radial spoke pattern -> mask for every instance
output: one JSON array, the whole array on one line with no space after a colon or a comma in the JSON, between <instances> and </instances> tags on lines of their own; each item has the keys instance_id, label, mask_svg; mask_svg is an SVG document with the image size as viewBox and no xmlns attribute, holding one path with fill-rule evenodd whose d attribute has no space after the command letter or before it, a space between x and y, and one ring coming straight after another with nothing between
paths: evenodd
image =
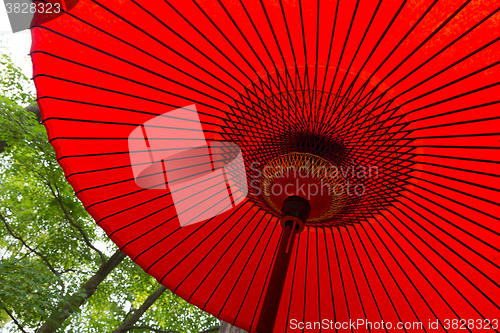
<instances>
[{"instance_id":1,"label":"radial spoke pattern","mask_svg":"<svg viewBox=\"0 0 500 333\"><path fill-rule=\"evenodd\" d=\"M489 322L496 332L500 318L500 199L500 66L500 7L495 1L317 0L189 0L185 1L153 0L81 0L74 9L50 21L47 14L35 16L32 27L34 79L45 126L67 178L81 201L110 238L149 274L182 297L223 320L254 332L280 238L279 211L250 182L259 178L266 166L294 153L311 154L339 170L345 183L359 184L363 191L349 196L332 217L311 221L297 237L274 331L294 331L293 323L322 322L310 331L327 331L330 325L363 319L379 323L407 323L406 332L417 331L414 322L422 322L422 331L453 331L452 320L465 320L464 330L474 332ZM151 190L136 185L130 154L165 154L190 138L175 134L187 130L164 121L147 140L171 143L168 149L129 150L129 133L152 119L195 104L206 140L237 142L245 159L246 175L239 173L225 183L248 177L249 195L240 205L220 208L223 213L197 224L181 227L170 188ZM218 201L217 182L188 185ZM225 153L212 153L211 165L227 160ZM437 319L442 322L437 330L428 326ZM344 325L338 331L353 331ZM360 331L376 331L365 326Z\"/></svg>"}]
</instances>

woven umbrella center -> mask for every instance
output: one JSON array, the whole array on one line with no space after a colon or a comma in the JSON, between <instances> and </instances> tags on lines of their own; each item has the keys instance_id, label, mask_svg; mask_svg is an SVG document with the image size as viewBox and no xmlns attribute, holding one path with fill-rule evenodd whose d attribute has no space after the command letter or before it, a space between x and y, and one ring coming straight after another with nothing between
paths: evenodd
<instances>
[{"instance_id":1,"label":"woven umbrella center","mask_svg":"<svg viewBox=\"0 0 500 333\"><path fill-rule=\"evenodd\" d=\"M292 152L278 156L269 162L264 168L262 174L260 183L262 194L265 200L277 213L281 214L281 208L285 199L291 196L300 196L308 200L312 208L309 221L316 222L331 218L343 208L347 201L346 186L346 182L332 163L318 156L307 153Z\"/></svg>"}]
</instances>

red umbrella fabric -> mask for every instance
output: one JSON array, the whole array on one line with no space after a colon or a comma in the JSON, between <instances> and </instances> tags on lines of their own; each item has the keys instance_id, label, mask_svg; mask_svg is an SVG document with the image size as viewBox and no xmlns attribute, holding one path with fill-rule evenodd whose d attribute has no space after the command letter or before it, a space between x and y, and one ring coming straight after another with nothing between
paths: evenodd
<instances>
[{"instance_id":1,"label":"red umbrella fabric","mask_svg":"<svg viewBox=\"0 0 500 333\"><path fill-rule=\"evenodd\" d=\"M144 270L181 297L221 319L249 331L255 331L281 236L281 207L288 194L271 192L274 184L290 188L295 196L305 187L312 211L304 230L296 237L274 328L275 333L307 328L312 331L397 329L433 331L497 329L500 317L499 212L500 117L499 113L500 7L495 1L449 0L438 1L366 0L349 1L277 0L245 1L228 0L164 1L82 0L65 15L37 14L32 22L34 78L43 120L62 168L81 202L114 242ZM277 177L278 168L307 169L324 166L330 173ZM213 184L195 177L196 172L173 176L171 172L195 167L208 166L198 173L219 172ZM337 186L350 189L339 195L310 192ZM182 223L181 213L191 208L198 211ZM159 170L169 157L172 168ZM210 158L197 164L192 158ZM183 182L171 185L172 177ZM189 187L180 200L177 194Z\"/></svg>"}]
</instances>

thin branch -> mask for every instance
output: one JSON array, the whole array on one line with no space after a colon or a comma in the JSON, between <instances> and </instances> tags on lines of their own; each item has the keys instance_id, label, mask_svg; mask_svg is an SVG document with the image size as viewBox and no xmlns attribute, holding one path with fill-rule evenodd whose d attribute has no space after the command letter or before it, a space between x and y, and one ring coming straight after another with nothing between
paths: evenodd
<instances>
[{"instance_id":1,"label":"thin branch","mask_svg":"<svg viewBox=\"0 0 500 333\"><path fill-rule=\"evenodd\" d=\"M14 322L17 326L23 333L27 333L23 328L22 326L16 319L12 314L12 313L8 311L4 304L1 302L0 301L0 305L2 308L7 314Z\"/></svg>"},{"instance_id":2,"label":"thin branch","mask_svg":"<svg viewBox=\"0 0 500 333\"><path fill-rule=\"evenodd\" d=\"M170 330L162 330L147 326L136 326L131 328L128 330L145 329L155 332L160 333L179 333L181 332Z\"/></svg>"},{"instance_id":3,"label":"thin branch","mask_svg":"<svg viewBox=\"0 0 500 333\"><path fill-rule=\"evenodd\" d=\"M215 331L218 331L220 328L220 326L216 326L214 327L213 327L209 329L203 331L197 332L200 333L207 333Z\"/></svg>"},{"instance_id":4,"label":"thin branch","mask_svg":"<svg viewBox=\"0 0 500 333\"><path fill-rule=\"evenodd\" d=\"M52 265L46 257L36 250L34 249L26 243L23 238L17 235L16 235L8 223L4 216L0 213L0 218L3 222L7 230L12 237L18 240L31 252L35 254L41 258L46 264L51 272L58 277L61 275Z\"/></svg>"},{"instance_id":5,"label":"thin branch","mask_svg":"<svg viewBox=\"0 0 500 333\"><path fill-rule=\"evenodd\" d=\"M37 170L36 169L31 167L30 164L22 163L18 163L28 170L32 172L38 176L42 182L46 184L47 185L49 185L49 183L47 179Z\"/></svg>"},{"instance_id":6,"label":"thin branch","mask_svg":"<svg viewBox=\"0 0 500 333\"><path fill-rule=\"evenodd\" d=\"M82 274L83 275L87 275L91 273L91 272L79 270L71 268L67 268L69 269L64 269L61 273L63 274L71 272L74 273Z\"/></svg>"},{"instance_id":7,"label":"thin branch","mask_svg":"<svg viewBox=\"0 0 500 333\"><path fill-rule=\"evenodd\" d=\"M88 236L81 226L76 223L71 217L65 207L61 197L60 192L56 184L53 185L58 193L55 192L50 183L49 184L48 183L50 190L55 198L59 204L65 216L69 223L75 227L77 229L78 229L83 238L86 245L97 253L100 257L101 261L101 265L105 263L107 260L104 254L99 250L92 245Z\"/></svg>"},{"instance_id":8,"label":"thin branch","mask_svg":"<svg viewBox=\"0 0 500 333\"><path fill-rule=\"evenodd\" d=\"M71 218L65 207L60 195L60 192L56 184L52 185L57 189L57 195L54 190L50 181L40 173L36 170L25 164L22 165L30 171L36 174L40 179L43 182L47 185L54 197L62 209L64 214L66 218L70 223L72 225L79 230L80 233L83 237L85 243L100 256L101 264L102 264L107 260L103 253L92 245L87 235L83 229Z\"/></svg>"},{"instance_id":9,"label":"thin branch","mask_svg":"<svg viewBox=\"0 0 500 333\"><path fill-rule=\"evenodd\" d=\"M14 245L15 242L10 242L8 246L4 252L1 258L0 259L1 260L2 260L6 257L5 256L13 245Z\"/></svg>"},{"instance_id":10,"label":"thin branch","mask_svg":"<svg viewBox=\"0 0 500 333\"><path fill-rule=\"evenodd\" d=\"M69 317L87 301L95 292L104 279L121 263L126 256L126 255L118 249L109 259L105 264L100 266L99 270L77 291L70 295L65 296L63 300L60 301L58 305L46 320L44 324L35 331L38 333L55 333L58 329L65 321Z\"/></svg>"},{"instance_id":11,"label":"thin branch","mask_svg":"<svg viewBox=\"0 0 500 333\"><path fill-rule=\"evenodd\" d=\"M57 191L57 195L51 185L50 181L41 174L35 170L30 168L29 166L25 165L25 167L39 176L41 180L45 182L48 186L54 197L58 202L61 207L66 218L74 227L78 229L83 238L85 243L89 247L99 255L101 260L101 266L105 263L107 259L103 253L92 245L87 235L83 229L71 218L62 201L59 190L56 184L53 184ZM23 124L16 119L13 119L18 125L26 134L30 132L25 128ZM33 140L34 143L38 148L41 152L46 153L44 148L35 140Z\"/></svg>"},{"instance_id":12,"label":"thin branch","mask_svg":"<svg viewBox=\"0 0 500 333\"><path fill-rule=\"evenodd\" d=\"M130 310L128 312L124 317L124 320L122 321L126 321L128 318L136 309L135 310L133 306L131 306Z\"/></svg>"},{"instance_id":13,"label":"thin branch","mask_svg":"<svg viewBox=\"0 0 500 333\"><path fill-rule=\"evenodd\" d=\"M130 317L125 320L119 327L115 329L112 333L120 333L127 332L133 328L134 326L142 316L153 304L167 289L164 285L160 285L160 287L155 290L152 294L150 294L140 307L130 315ZM173 330L168 332L174 332Z\"/></svg>"},{"instance_id":14,"label":"thin branch","mask_svg":"<svg viewBox=\"0 0 500 333\"><path fill-rule=\"evenodd\" d=\"M147 326L135 326L128 330L145 329L159 333L179 333L181 332L170 330L162 330ZM219 330L220 326L216 326L206 330L198 332L199 333L207 333L217 331Z\"/></svg>"}]
</instances>

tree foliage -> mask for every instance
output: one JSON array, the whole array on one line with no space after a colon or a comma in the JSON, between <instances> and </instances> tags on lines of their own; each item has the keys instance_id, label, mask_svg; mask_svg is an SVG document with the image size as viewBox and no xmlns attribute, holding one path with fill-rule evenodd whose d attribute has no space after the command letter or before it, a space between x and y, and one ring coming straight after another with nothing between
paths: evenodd
<instances>
[{"instance_id":1,"label":"tree foliage","mask_svg":"<svg viewBox=\"0 0 500 333\"><path fill-rule=\"evenodd\" d=\"M72 189L65 179L64 174L48 141L45 129L31 108L25 106L35 104L35 98L30 91L30 82L12 62L5 49L0 49L0 277L0 325L5 331L20 332L33 332L38 330L66 306L71 309L63 322L54 324L57 332L112 332L129 319L154 295L154 301L133 325L131 332L149 332L153 329L183 332L197 332L219 326L219 321L176 296L167 290L163 291L158 283L128 258L121 259L114 269L107 272L90 299L82 287L91 280L118 250L95 224L76 197ZM73 303L74 297L79 297L80 303Z\"/></svg>"}]
</instances>

